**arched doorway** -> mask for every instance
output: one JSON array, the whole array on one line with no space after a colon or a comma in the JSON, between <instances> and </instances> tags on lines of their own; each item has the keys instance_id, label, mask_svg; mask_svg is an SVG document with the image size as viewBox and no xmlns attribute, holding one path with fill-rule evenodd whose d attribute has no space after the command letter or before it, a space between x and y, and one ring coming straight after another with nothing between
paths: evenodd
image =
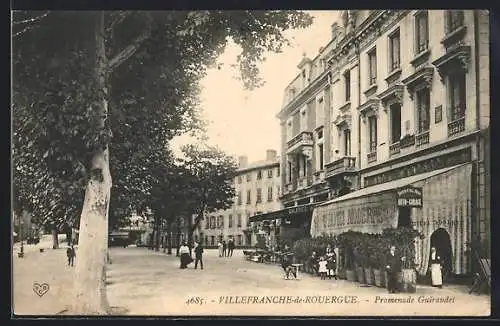
<instances>
[{"instance_id":1,"label":"arched doorway","mask_svg":"<svg viewBox=\"0 0 500 326\"><path fill-rule=\"evenodd\" d=\"M445 229L440 228L433 232L430 238L430 246L435 247L438 254L441 258L443 263L442 269L443 281L449 280L452 275L452 251L451 242L449 234Z\"/></svg>"}]
</instances>

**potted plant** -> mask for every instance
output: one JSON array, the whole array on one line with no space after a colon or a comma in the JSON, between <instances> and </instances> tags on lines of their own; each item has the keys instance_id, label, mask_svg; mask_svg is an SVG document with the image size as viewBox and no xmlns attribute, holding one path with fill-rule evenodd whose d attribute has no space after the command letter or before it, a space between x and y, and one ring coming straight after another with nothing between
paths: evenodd
<instances>
[{"instance_id":1,"label":"potted plant","mask_svg":"<svg viewBox=\"0 0 500 326\"><path fill-rule=\"evenodd\" d=\"M342 273L345 273L345 276L348 281L353 281L353 282L357 281L355 269L354 249L354 245L356 237L359 237L359 233L352 231L348 231L340 234L337 239L342 254L343 262Z\"/></svg>"},{"instance_id":2,"label":"potted plant","mask_svg":"<svg viewBox=\"0 0 500 326\"><path fill-rule=\"evenodd\" d=\"M374 268L377 267L378 262L376 260L376 249L377 235L373 234L366 234L365 248L366 262L364 269L365 277L367 285L375 285L374 273L373 272Z\"/></svg>"},{"instance_id":3,"label":"potted plant","mask_svg":"<svg viewBox=\"0 0 500 326\"><path fill-rule=\"evenodd\" d=\"M371 258L375 285L379 287L386 287L386 273L385 265L386 257L385 257L389 243L380 235L376 235L373 240L371 254Z\"/></svg>"},{"instance_id":4,"label":"potted plant","mask_svg":"<svg viewBox=\"0 0 500 326\"><path fill-rule=\"evenodd\" d=\"M412 293L416 292L417 274L415 260L415 241L417 237L422 239L423 235L418 231L410 227L397 227L399 228L384 229L383 234L384 238L390 241L399 251L402 258L402 269L400 274L398 277L400 285L400 290L403 292L407 292Z\"/></svg>"},{"instance_id":5,"label":"potted plant","mask_svg":"<svg viewBox=\"0 0 500 326\"><path fill-rule=\"evenodd\" d=\"M360 234L355 240L355 244L353 250L355 262L355 269L357 281L362 284L366 284L365 274L364 270L367 264L366 263L367 259L366 258L366 238L367 238L366 234Z\"/></svg>"}]
</instances>

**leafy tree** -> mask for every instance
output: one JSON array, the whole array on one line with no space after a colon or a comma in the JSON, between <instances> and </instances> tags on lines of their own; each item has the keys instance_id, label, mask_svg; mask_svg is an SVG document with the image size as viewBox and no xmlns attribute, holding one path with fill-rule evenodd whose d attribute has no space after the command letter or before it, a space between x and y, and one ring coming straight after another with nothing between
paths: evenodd
<instances>
[{"instance_id":1,"label":"leafy tree","mask_svg":"<svg viewBox=\"0 0 500 326\"><path fill-rule=\"evenodd\" d=\"M258 78L258 64L268 50L279 52L287 42L282 33L285 29L306 27L312 22L311 17L301 12L274 11L122 12L32 12L20 11L13 14L13 120L19 119L19 145L13 159L16 170L21 161L34 170L30 177L43 182L40 186L23 188L22 177L15 178L17 192L27 191L26 199L16 203L23 208L38 192L44 207L64 206L71 200L82 200L78 215L65 206L59 216L80 216L79 255L75 270L75 296L71 313L104 314L109 311L105 288L105 264L107 253L108 213L111 202L116 211L115 221L132 209L145 210L152 186L150 167L159 158L157 148L163 146L174 136L199 126L196 111L200 80L222 52L230 37L243 48L239 58L242 83L250 90L263 82Z\"/></svg>"},{"instance_id":2,"label":"leafy tree","mask_svg":"<svg viewBox=\"0 0 500 326\"><path fill-rule=\"evenodd\" d=\"M182 148L183 155L186 157L180 160L187 171L189 171L192 177L186 181L190 188L189 191L190 209L187 218L189 227L188 238L188 242L192 244L192 236L199 224L204 218L205 213L209 213L219 210L227 209L232 206L235 193L233 184L233 180L236 175L237 164L233 158L228 156L218 148L205 145L187 145ZM195 217L193 223L193 214Z\"/></svg>"}]
</instances>

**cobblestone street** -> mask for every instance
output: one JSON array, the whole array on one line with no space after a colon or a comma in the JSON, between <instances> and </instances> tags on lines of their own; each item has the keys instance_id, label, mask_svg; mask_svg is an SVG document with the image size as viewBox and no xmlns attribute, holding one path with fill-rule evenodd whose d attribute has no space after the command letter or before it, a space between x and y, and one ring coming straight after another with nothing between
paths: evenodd
<instances>
[{"instance_id":1,"label":"cobblestone street","mask_svg":"<svg viewBox=\"0 0 500 326\"><path fill-rule=\"evenodd\" d=\"M388 295L383 289L373 287L363 287L358 284L340 280L324 280L301 274L301 280L284 280L279 266L244 261L242 251L235 251L232 258L219 258L215 250L206 250L204 270L195 270L192 263L186 271L179 269L178 258L143 248L111 248L112 263L108 270L108 298L111 306L116 307L130 315L308 315L333 316L352 315L359 316L378 315L423 316L427 315L470 316L490 315L490 300L488 296L469 295L466 288L457 286L447 287L440 290L420 285L414 295L397 294ZM42 253L29 249L24 259L14 258L14 310L16 314L55 314L63 310L69 304L73 268L66 266L65 249L54 250L49 249ZM42 297L37 296L32 289L34 282L50 284L50 290ZM446 297L453 299L453 303L418 303L419 298ZM413 297L413 304L380 302L388 298L408 298ZM202 305L185 303L191 298L203 298ZM269 304L269 300L276 302L290 301L284 304ZM249 300L246 296L258 296Z\"/></svg>"}]
</instances>

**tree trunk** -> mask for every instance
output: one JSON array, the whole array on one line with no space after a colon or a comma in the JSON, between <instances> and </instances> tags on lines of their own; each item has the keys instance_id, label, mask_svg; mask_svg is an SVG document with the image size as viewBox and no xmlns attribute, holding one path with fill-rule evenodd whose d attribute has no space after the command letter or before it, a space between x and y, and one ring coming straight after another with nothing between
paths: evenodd
<instances>
[{"instance_id":1,"label":"tree trunk","mask_svg":"<svg viewBox=\"0 0 500 326\"><path fill-rule=\"evenodd\" d=\"M74 286L75 296L73 300L72 313L84 315L100 315L109 313L109 306L106 295L106 263L108 251L108 218L110 194L112 183L109 165L109 150L107 144L103 148L94 152L91 163L90 178L87 185L83 207L80 219L79 242L74 278ZM101 90L96 98L98 121L99 127L104 128L108 110L106 81L107 77L104 41L104 12L94 12L90 14L92 18L92 26L89 26L94 35L93 39L88 46L94 46L89 48L91 54L95 54L94 70L97 89Z\"/></svg>"},{"instance_id":2,"label":"tree trunk","mask_svg":"<svg viewBox=\"0 0 500 326\"><path fill-rule=\"evenodd\" d=\"M168 252L167 250L168 255L171 255L172 253L172 223L171 218L168 222L167 229L167 236L168 242L167 247L168 245Z\"/></svg>"},{"instance_id":3,"label":"tree trunk","mask_svg":"<svg viewBox=\"0 0 500 326\"><path fill-rule=\"evenodd\" d=\"M53 225L51 233L52 232L53 245L53 249L59 249L58 233L57 228L58 227L54 226Z\"/></svg>"}]
</instances>

